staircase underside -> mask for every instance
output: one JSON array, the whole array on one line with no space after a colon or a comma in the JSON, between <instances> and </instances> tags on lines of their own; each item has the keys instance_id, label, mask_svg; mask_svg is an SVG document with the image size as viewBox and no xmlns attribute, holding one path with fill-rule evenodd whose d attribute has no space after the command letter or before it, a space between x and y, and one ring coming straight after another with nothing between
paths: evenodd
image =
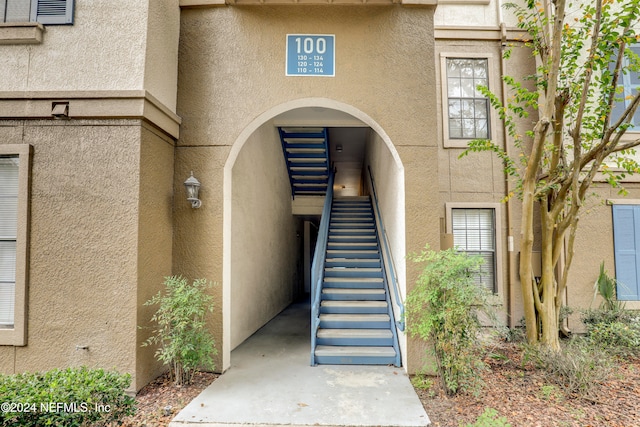
<instances>
[{"instance_id":1,"label":"staircase underside","mask_svg":"<svg viewBox=\"0 0 640 427\"><path fill-rule=\"evenodd\" d=\"M326 196L330 169L328 134L326 128L312 127L278 127L293 197L298 195Z\"/></svg>"}]
</instances>

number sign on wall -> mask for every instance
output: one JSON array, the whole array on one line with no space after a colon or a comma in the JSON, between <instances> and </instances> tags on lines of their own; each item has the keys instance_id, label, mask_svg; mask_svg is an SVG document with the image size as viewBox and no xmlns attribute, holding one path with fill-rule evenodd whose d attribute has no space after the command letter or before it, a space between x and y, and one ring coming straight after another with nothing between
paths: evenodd
<instances>
[{"instance_id":1,"label":"number sign on wall","mask_svg":"<svg viewBox=\"0 0 640 427\"><path fill-rule=\"evenodd\" d=\"M286 46L286 76L316 76L335 77L335 35L316 35L288 34Z\"/></svg>"}]
</instances>

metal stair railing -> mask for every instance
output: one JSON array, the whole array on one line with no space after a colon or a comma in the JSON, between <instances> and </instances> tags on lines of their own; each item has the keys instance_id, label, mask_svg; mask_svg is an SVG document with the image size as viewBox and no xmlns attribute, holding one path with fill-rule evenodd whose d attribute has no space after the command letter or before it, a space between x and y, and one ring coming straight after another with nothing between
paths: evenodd
<instances>
[{"instance_id":1,"label":"metal stair railing","mask_svg":"<svg viewBox=\"0 0 640 427\"><path fill-rule=\"evenodd\" d=\"M369 177L371 185L372 193L373 205L376 216L376 225L380 228L379 237L384 248L383 267L388 265L388 269L385 268L385 273L388 271L395 298L394 304L398 306L400 314L400 320L395 322L397 328L401 331L405 331L405 308L401 298L400 298L398 282L394 266L394 261L389 247L387 233L380 213L374 178L370 166L368 166Z\"/></svg>"},{"instance_id":2,"label":"metal stair railing","mask_svg":"<svg viewBox=\"0 0 640 427\"><path fill-rule=\"evenodd\" d=\"M330 219L333 197L333 191L334 173L330 170L329 175L327 190L321 218L312 266L311 277L311 366L317 365L315 355L317 336L320 323L320 308L322 287L322 283L324 279L324 268L326 256Z\"/></svg>"}]
</instances>

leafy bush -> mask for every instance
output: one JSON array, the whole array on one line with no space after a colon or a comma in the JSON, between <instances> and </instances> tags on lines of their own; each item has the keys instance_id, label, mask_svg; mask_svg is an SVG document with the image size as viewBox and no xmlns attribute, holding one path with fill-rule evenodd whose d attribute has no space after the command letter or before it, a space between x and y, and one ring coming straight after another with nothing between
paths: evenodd
<instances>
[{"instance_id":1,"label":"leafy bush","mask_svg":"<svg viewBox=\"0 0 640 427\"><path fill-rule=\"evenodd\" d=\"M475 284L471 274L477 270L483 260L452 249L438 252L426 250L410 256L413 261L426 264L414 289L407 295L406 306L408 332L432 343L439 373L447 393L454 394L460 391L469 392L477 392L483 383L479 372L485 368L481 356L482 344L478 337L478 333L482 325L477 316L478 309L491 314L488 302L489 292L483 287Z\"/></svg>"},{"instance_id":2,"label":"leafy bush","mask_svg":"<svg viewBox=\"0 0 640 427\"><path fill-rule=\"evenodd\" d=\"M591 344L615 355L627 356L640 354L640 320L635 312L625 309L624 303L616 300L616 284L615 279L609 277L602 262L599 276L594 286L595 294L602 297L603 301L598 309L585 310L582 314L582 320L587 330L587 336Z\"/></svg>"},{"instance_id":3,"label":"leafy bush","mask_svg":"<svg viewBox=\"0 0 640 427\"><path fill-rule=\"evenodd\" d=\"M604 261L602 261L600 267L599 275L594 285L595 293L599 295L603 298L603 302L601 304L601 309L614 312L624 310L624 303L617 300L616 293L617 284L616 280L608 275L604 268Z\"/></svg>"},{"instance_id":4,"label":"leafy bush","mask_svg":"<svg viewBox=\"0 0 640 427\"><path fill-rule=\"evenodd\" d=\"M144 305L159 305L158 309L151 319L157 326L152 335L143 345L159 344L159 348L156 352L156 358L160 361L169 366L171 376L175 384L190 384L196 372L201 369L214 369L215 365L212 358L217 352L214 339L206 328L205 314L213 311L212 296L205 292L213 285L205 279L198 279L191 284L184 278L180 276L165 277L166 290L164 295L160 292Z\"/></svg>"},{"instance_id":5,"label":"leafy bush","mask_svg":"<svg viewBox=\"0 0 640 427\"><path fill-rule=\"evenodd\" d=\"M131 382L130 375L96 369L80 368L57 369L42 373L27 373L12 375L0 375L0 404L3 408L0 412L0 422L2 426L60 426L64 427L89 426L107 426L114 422L119 423L127 416L135 414L135 400L125 393Z\"/></svg>"},{"instance_id":6,"label":"leafy bush","mask_svg":"<svg viewBox=\"0 0 640 427\"><path fill-rule=\"evenodd\" d=\"M466 424L466 427L511 427L511 424L507 422L506 417L498 417L498 414L496 410L492 408L485 408L485 410L476 420L475 424Z\"/></svg>"},{"instance_id":7,"label":"leafy bush","mask_svg":"<svg viewBox=\"0 0 640 427\"><path fill-rule=\"evenodd\" d=\"M588 327L588 337L594 345L604 349L611 353L623 356L630 356L640 353L640 325L617 321L612 322L604 322L593 324Z\"/></svg>"},{"instance_id":8,"label":"leafy bush","mask_svg":"<svg viewBox=\"0 0 640 427\"><path fill-rule=\"evenodd\" d=\"M550 374L546 377L568 395L588 396L597 387L608 379L613 374L614 363L608 353L600 348L591 346L588 340L580 338L575 338L564 344L561 351L557 352L543 347L531 347L527 349L528 355L536 364L538 368L543 370Z\"/></svg>"}]
</instances>

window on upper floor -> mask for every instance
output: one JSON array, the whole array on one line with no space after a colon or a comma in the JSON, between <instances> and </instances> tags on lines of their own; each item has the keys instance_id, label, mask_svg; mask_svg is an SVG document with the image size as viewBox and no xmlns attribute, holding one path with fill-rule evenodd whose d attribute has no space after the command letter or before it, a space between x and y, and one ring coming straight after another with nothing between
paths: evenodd
<instances>
[{"instance_id":1,"label":"window on upper floor","mask_svg":"<svg viewBox=\"0 0 640 427\"><path fill-rule=\"evenodd\" d=\"M442 53L441 59L442 106L444 146L466 148L469 141L475 139L491 139L491 119L489 99L478 90L478 86L490 87L490 55L483 57Z\"/></svg>"},{"instance_id":2,"label":"window on upper floor","mask_svg":"<svg viewBox=\"0 0 640 427\"><path fill-rule=\"evenodd\" d=\"M618 88L619 92L616 97L611 116L612 124L620 117L631 102L632 99L640 88L640 71L629 70L627 73L621 73L618 82ZM631 121L632 125L627 131L640 132L640 109L638 109ZM636 55L640 55L640 44L637 44L630 47L629 50ZM625 56L623 66L628 67L629 65L629 58Z\"/></svg>"},{"instance_id":3,"label":"window on upper floor","mask_svg":"<svg viewBox=\"0 0 640 427\"><path fill-rule=\"evenodd\" d=\"M0 23L13 23L36 22L47 25L52 25L73 24L73 18L74 0L0 0Z\"/></svg>"},{"instance_id":4,"label":"window on upper floor","mask_svg":"<svg viewBox=\"0 0 640 427\"><path fill-rule=\"evenodd\" d=\"M26 345L26 315L28 246L29 186L29 173L31 149L30 145L16 144L5 144L0 146L0 345Z\"/></svg>"}]
</instances>

